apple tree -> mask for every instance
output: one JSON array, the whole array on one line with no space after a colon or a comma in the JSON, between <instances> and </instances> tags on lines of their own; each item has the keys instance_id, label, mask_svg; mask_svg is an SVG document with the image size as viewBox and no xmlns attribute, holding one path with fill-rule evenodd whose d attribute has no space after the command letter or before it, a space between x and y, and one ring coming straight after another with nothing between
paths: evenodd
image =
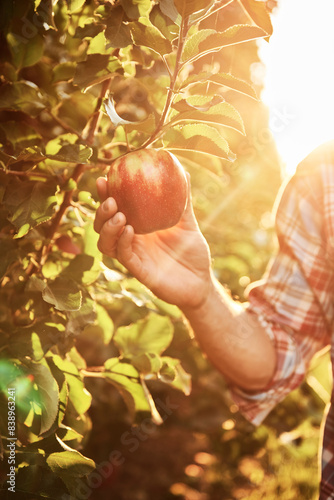
<instances>
[{"instance_id":1,"label":"apple tree","mask_svg":"<svg viewBox=\"0 0 334 500\"><path fill-rule=\"evenodd\" d=\"M225 189L227 175L234 183L238 176L238 157L250 155L236 149L245 137L246 111L259 105L256 91L249 79L249 63L243 64L247 46L256 52L256 40L270 38L272 28L265 2L254 0L138 0L6 0L0 4L0 357L0 454L2 458L1 489L8 491L9 445L15 437L15 488L19 498L79 498L79 488L98 466L84 451L93 424L89 411L94 404L91 388L109 383L123 399L126 416L135 425L148 418L157 426L164 420L151 388L157 383L187 395L191 392L191 377L182 362L183 351L170 347L189 336L185 322L178 309L159 300L132 277L117 261L103 256L97 249L97 236L93 229L94 214L99 203L95 185L96 178L106 173L112 161L128 152L146 148L161 148L173 152L194 178L195 206L210 239L212 206L199 203L204 189ZM14 427L8 425L10 397L15 400ZM234 267L232 262L218 260L217 272ZM235 104L236 96L243 96L240 111Z\"/></svg>"}]
</instances>

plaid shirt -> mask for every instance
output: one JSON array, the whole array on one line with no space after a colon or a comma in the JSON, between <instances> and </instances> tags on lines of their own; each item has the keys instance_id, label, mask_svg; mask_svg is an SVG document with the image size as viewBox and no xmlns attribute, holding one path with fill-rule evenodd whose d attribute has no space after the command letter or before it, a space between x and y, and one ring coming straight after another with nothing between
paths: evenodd
<instances>
[{"instance_id":1,"label":"plaid shirt","mask_svg":"<svg viewBox=\"0 0 334 500\"><path fill-rule=\"evenodd\" d=\"M237 389L233 389L234 398L243 414L256 425L260 424L273 407L302 382L311 359L317 352L334 343L334 168L334 140L318 148L299 165L295 174L289 181L282 192L276 215L276 227L279 244L279 252L269 267L263 280L249 289L249 312L257 315L273 342L277 353L277 369L269 386L264 392L253 395L249 395ZM324 433L322 456L322 478L320 488L320 500L334 499L334 403L328 411ZM334 348L331 352L332 366L334 366Z\"/></svg>"}]
</instances>

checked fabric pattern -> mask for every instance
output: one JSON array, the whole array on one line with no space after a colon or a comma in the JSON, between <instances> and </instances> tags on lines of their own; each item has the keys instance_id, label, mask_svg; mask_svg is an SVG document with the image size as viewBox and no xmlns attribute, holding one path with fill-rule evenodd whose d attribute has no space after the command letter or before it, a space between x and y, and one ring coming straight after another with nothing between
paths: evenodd
<instances>
[{"instance_id":1,"label":"checked fabric pattern","mask_svg":"<svg viewBox=\"0 0 334 500\"><path fill-rule=\"evenodd\" d=\"M276 227L280 251L270 264L263 280L254 284L248 291L249 302L248 307L249 312L258 316L275 346L277 354L276 372L270 384L263 392L250 395L235 388L232 389L232 394L242 413L256 425L260 424L274 406L303 381L309 364L314 355L327 347L331 348L331 359L334 366L334 236L334 140L318 148L299 165L295 174L286 185L282 191L276 214ZM324 430L322 453L322 472L319 500L334 499L334 404L329 409Z\"/></svg>"}]
</instances>

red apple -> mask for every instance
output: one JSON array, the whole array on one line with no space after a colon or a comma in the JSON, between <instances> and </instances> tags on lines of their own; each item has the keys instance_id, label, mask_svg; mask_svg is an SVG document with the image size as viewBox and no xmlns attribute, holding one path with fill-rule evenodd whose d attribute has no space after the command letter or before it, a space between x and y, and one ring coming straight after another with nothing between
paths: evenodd
<instances>
[{"instance_id":1,"label":"red apple","mask_svg":"<svg viewBox=\"0 0 334 500\"><path fill-rule=\"evenodd\" d=\"M115 160L112 164L108 173L108 187L109 195L115 199L119 211L125 214L127 224L132 225L136 234L145 234L171 227L178 223L185 209L187 198L187 181L184 169L176 157L165 150L143 149L125 155Z\"/></svg>"}]
</instances>

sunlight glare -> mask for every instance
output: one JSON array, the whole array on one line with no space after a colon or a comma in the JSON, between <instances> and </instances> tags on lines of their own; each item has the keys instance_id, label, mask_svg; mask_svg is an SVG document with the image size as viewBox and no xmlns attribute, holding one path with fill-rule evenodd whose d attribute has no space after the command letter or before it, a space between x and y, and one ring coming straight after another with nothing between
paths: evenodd
<instances>
[{"instance_id":1,"label":"sunlight glare","mask_svg":"<svg viewBox=\"0 0 334 500\"><path fill-rule=\"evenodd\" d=\"M279 0L279 7L272 15L274 31L269 43L260 41L260 56L265 66L265 87L260 97L270 110L270 125L278 150L287 173L291 174L302 159L317 146L326 141L334 138L334 69L333 65L334 51L334 0Z\"/></svg>"}]
</instances>

